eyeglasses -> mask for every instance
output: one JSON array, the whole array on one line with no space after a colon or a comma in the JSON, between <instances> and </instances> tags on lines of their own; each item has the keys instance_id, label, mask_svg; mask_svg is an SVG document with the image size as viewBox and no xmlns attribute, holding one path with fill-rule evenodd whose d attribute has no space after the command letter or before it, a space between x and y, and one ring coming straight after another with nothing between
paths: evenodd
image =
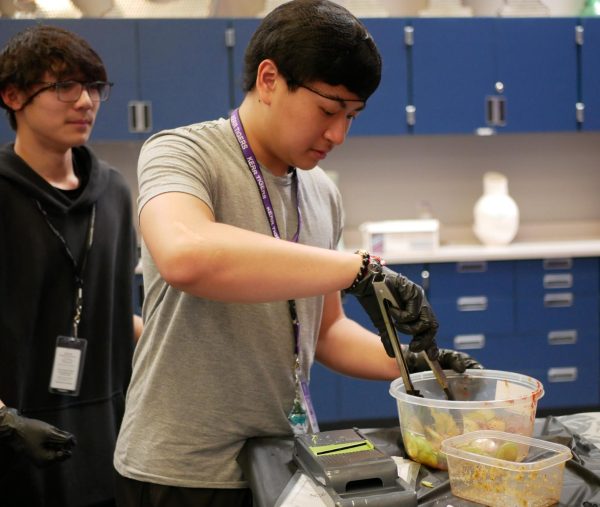
<instances>
[{"instance_id":1,"label":"eyeglasses","mask_svg":"<svg viewBox=\"0 0 600 507\"><path fill-rule=\"evenodd\" d=\"M336 95L326 94L328 93L321 92L315 89L304 84L299 84L298 86L327 99L339 102L343 105L347 102L362 102L366 104L366 100L364 99L343 98Z\"/></svg>"},{"instance_id":2,"label":"eyeglasses","mask_svg":"<svg viewBox=\"0 0 600 507\"><path fill-rule=\"evenodd\" d=\"M71 81L53 82L40 82L36 83L45 85L30 96L26 103L28 103L35 97L45 91L54 88L56 92L59 101L69 103L77 102L83 93L84 87L93 102L104 102L110 97L110 90L113 85L111 82L99 81L83 83L78 81L70 80Z\"/></svg>"}]
</instances>

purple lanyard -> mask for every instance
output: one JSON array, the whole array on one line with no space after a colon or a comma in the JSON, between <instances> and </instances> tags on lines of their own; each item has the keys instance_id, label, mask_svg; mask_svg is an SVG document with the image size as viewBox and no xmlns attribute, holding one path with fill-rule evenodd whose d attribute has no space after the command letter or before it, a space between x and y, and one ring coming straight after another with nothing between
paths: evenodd
<instances>
[{"instance_id":1,"label":"purple lanyard","mask_svg":"<svg viewBox=\"0 0 600 507\"><path fill-rule=\"evenodd\" d=\"M281 239L274 211L264 179L258 162L250 146L239 116L239 111L235 108L230 118L230 123L235 136L238 142L251 173L254 178L261 196L264 209L271 228L272 235L277 239ZM295 353L297 357L299 353L300 324L297 315L296 305L294 300L288 300L288 304L293 328L295 344ZM301 228L301 214L299 204L299 181L294 168L294 177L296 184L297 220L298 224L297 229L292 239L293 242L298 242Z\"/></svg>"}]
</instances>

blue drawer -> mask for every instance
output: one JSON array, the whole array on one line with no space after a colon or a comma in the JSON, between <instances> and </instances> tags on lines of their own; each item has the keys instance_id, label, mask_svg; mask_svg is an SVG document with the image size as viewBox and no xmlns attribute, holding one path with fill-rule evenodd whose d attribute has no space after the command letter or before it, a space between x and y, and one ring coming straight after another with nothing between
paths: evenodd
<instances>
[{"instance_id":1,"label":"blue drawer","mask_svg":"<svg viewBox=\"0 0 600 507\"><path fill-rule=\"evenodd\" d=\"M480 295L476 296L465 296L453 299L431 299L431 304L439 323L438 337L446 339L458 334L489 333L505 334L514 333L514 304L512 298L488 297Z\"/></svg>"},{"instance_id":2,"label":"blue drawer","mask_svg":"<svg viewBox=\"0 0 600 507\"><path fill-rule=\"evenodd\" d=\"M597 297L589 297L579 296L571 292L554 292L527 298L520 298L516 304L516 332L532 332L558 330L575 329L581 334L585 334L597 331L599 327L599 303Z\"/></svg>"},{"instance_id":3,"label":"blue drawer","mask_svg":"<svg viewBox=\"0 0 600 507\"><path fill-rule=\"evenodd\" d=\"M348 377L341 377L341 399L340 420L349 421L382 418L398 417L396 400L390 395L389 390L391 382L383 381L362 380Z\"/></svg>"},{"instance_id":4,"label":"blue drawer","mask_svg":"<svg viewBox=\"0 0 600 507\"><path fill-rule=\"evenodd\" d=\"M528 260L519 261L516 265L516 289L517 298L525 298L548 293L570 291L580 295L596 295L600 286L599 277L599 262L597 258L579 258L575 259L562 259Z\"/></svg>"},{"instance_id":5,"label":"blue drawer","mask_svg":"<svg viewBox=\"0 0 600 507\"><path fill-rule=\"evenodd\" d=\"M310 390L311 396L316 413L318 421L326 422L335 421L340 419L340 393L341 375L315 362L311 369Z\"/></svg>"},{"instance_id":6,"label":"blue drawer","mask_svg":"<svg viewBox=\"0 0 600 507\"><path fill-rule=\"evenodd\" d=\"M512 297L514 292L514 263L510 261L495 261L491 262L470 262L448 263L438 263L430 265L430 300L450 298L454 299L458 296L473 296L484 295L489 296Z\"/></svg>"}]
</instances>

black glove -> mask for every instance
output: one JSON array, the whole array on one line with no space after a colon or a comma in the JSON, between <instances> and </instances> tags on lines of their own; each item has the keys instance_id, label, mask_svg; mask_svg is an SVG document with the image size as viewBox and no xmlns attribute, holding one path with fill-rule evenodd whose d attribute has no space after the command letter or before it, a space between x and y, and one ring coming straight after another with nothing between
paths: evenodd
<instances>
[{"instance_id":1,"label":"black glove","mask_svg":"<svg viewBox=\"0 0 600 507\"><path fill-rule=\"evenodd\" d=\"M439 353L438 360L442 369L450 369L462 374L467 369L483 369L484 367L477 360L465 353L450 349L439 349ZM409 373L413 373L430 370L429 366L423 354L418 354L411 352L404 353Z\"/></svg>"},{"instance_id":2,"label":"black glove","mask_svg":"<svg viewBox=\"0 0 600 507\"><path fill-rule=\"evenodd\" d=\"M390 357L394 357L394 352L385 325L378 301L372 284L374 280L379 280L384 275L386 285L396 300L396 304L389 307L393 323L399 332L413 337L409 345L410 351L417 352L426 351L430 359L435 360L438 354L438 349L435 337L438 327L438 323L421 287L400 274L395 272L380 264L377 260L371 257L371 261L363 278L344 292L354 295L370 317L378 331L386 351Z\"/></svg>"},{"instance_id":3,"label":"black glove","mask_svg":"<svg viewBox=\"0 0 600 507\"><path fill-rule=\"evenodd\" d=\"M43 466L53 462L65 460L71 456L71 449L76 443L75 437L71 434L61 430L41 420L27 418L17 414L16 410L2 406L0 410L0 444L8 445L19 454L23 454L31 461L38 466Z\"/></svg>"}]
</instances>

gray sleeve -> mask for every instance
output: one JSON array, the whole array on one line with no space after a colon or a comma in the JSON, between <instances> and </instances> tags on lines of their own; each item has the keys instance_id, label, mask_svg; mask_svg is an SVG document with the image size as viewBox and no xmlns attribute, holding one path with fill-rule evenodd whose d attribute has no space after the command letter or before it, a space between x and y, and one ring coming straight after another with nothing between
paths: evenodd
<instances>
[{"instance_id":1,"label":"gray sleeve","mask_svg":"<svg viewBox=\"0 0 600 507\"><path fill-rule=\"evenodd\" d=\"M171 192L180 192L190 194L204 201L214 212L211 194L209 190L211 177L202 147L198 141L186 129L178 129L158 133L150 138L142 147L138 162L138 183L139 187L138 208L138 216L145 204L154 197L160 194Z\"/></svg>"}]
</instances>

